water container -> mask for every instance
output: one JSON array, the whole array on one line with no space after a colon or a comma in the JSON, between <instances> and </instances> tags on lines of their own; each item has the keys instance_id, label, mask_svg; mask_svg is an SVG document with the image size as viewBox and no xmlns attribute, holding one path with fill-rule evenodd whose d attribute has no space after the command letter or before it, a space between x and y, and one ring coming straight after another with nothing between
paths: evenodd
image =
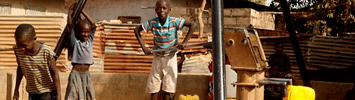
<instances>
[{"instance_id":1,"label":"water container","mask_svg":"<svg viewBox=\"0 0 355 100\"><path fill-rule=\"evenodd\" d=\"M180 95L179 98L179 100L199 100L199 96L197 95L192 95L194 96L188 95L184 96L186 95Z\"/></svg>"},{"instance_id":2,"label":"water container","mask_svg":"<svg viewBox=\"0 0 355 100\"><path fill-rule=\"evenodd\" d=\"M187 100L187 97L183 95L180 95L178 100Z\"/></svg>"},{"instance_id":3,"label":"water container","mask_svg":"<svg viewBox=\"0 0 355 100\"><path fill-rule=\"evenodd\" d=\"M312 88L303 86L288 86L287 89L287 93L285 97L284 96L283 100L315 100L315 92Z\"/></svg>"}]
</instances>

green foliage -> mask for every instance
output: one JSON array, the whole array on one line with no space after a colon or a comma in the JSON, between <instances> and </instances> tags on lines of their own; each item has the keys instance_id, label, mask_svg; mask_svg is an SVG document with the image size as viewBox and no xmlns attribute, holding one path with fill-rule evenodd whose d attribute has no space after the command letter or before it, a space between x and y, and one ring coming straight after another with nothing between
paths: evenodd
<instances>
[{"instance_id":1,"label":"green foliage","mask_svg":"<svg viewBox=\"0 0 355 100\"><path fill-rule=\"evenodd\" d=\"M298 25L300 26L304 26L306 27L295 27L298 28L305 28L309 29L305 26L308 26L316 25L316 23L321 21L325 21L326 28L330 28L334 30L336 30L336 32L351 31L355 31L355 16L354 18L355 10L355 0L288 0L289 5L292 12L302 12L302 14L291 15L294 17L295 21L299 19L306 19L305 23L294 23L297 24L305 24L303 25ZM270 7L274 7L279 10L278 6L272 6ZM312 24L313 25L308 25L308 24ZM278 1L273 1L276 2ZM301 3L306 3L304 4Z\"/></svg>"}]
</instances>

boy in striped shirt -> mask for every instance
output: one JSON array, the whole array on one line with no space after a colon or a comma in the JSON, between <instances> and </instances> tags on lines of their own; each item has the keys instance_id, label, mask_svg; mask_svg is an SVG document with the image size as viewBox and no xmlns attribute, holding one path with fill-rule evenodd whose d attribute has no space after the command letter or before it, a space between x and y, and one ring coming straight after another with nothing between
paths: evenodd
<instances>
[{"instance_id":1,"label":"boy in striped shirt","mask_svg":"<svg viewBox=\"0 0 355 100\"><path fill-rule=\"evenodd\" d=\"M153 50L162 49L176 47L183 50L185 45L190 38L196 26L193 22L188 21L181 18L171 17L168 15L171 10L169 2L161 0L156 2L155 11L158 17L149 20L143 23L134 30L136 37L140 44L145 54L148 55L152 54L150 50L145 46L140 33L143 29L146 32L151 31L154 35L154 43ZM177 76L177 65L176 50L170 50L168 51L158 52L154 54L154 57L151 72L148 78L147 86L146 91L151 94L151 100L158 100L158 93L162 91L162 96L164 100L169 100L173 99L173 96L176 90ZM178 36L177 31L182 30L185 25L190 28L185 38L181 44L178 44Z\"/></svg>"},{"instance_id":2,"label":"boy in striped shirt","mask_svg":"<svg viewBox=\"0 0 355 100\"><path fill-rule=\"evenodd\" d=\"M17 27L15 33L15 37L16 45L13 47L16 58L18 65L17 70L15 90L13 100L19 100L19 86L21 82L23 76L25 76L27 84L26 89L29 94L29 100L61 100L61 90L60 86L59 73L56 66L55 54L51 48L42 42L37 42L36 37L35 30L33 26L29 24L22 24Z\"/></svg>"}]
</instances>

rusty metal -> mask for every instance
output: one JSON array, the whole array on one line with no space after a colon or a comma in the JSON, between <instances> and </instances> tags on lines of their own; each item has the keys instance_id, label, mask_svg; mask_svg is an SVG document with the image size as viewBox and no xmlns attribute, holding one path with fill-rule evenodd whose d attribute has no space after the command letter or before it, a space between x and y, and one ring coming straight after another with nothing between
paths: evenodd
<instances>
[{"instance_id":1,"label":"rusty metal","mask_svg":"<svg viewBox=\"0 0 355 100\"><path fill-rule=\"evenodd\" d=\"M264 54L262 46L256 31L254 29L238 28L226 28L224 34L225 35L226 53L230 59L231 64L231 68L238 73L238 82L233 83L232 85L237 85L237 100L264 100L264 86L259 84L259 81L263 81L265 77L264 76L264 72L267 66L266 58Z\"/></svg>"},{"instance_id":2,"label":"rusty metal","mask_svg":"<svg viewBox=\"0 0 355 100\"><path fill-rule=\"evenodd\" d=\"M18 25L24 22L33 25L36 31L37 40L43 42L47 45L54 49L54 48L57 43L58 38L59 38L62 31L63 21L63 16L55 15L30 15L26 16L20 15L0 15L0 27L0 39L1 37L0 46L0 69L5 70L16 70L17 66L16 58L14 54L13 47L16 43L14 37L14 33ZM57 67L60 71L64 71L66 66L66 62L65 53L62 53L62 57L58 58L57 63Z\"/></svg>"},{"instance_id":3,"label":"rusty metal","mask_svg":"<svg viewBox=\"0 0 355 100\"><path fill-rule=\"evenodd\" d=\"M120 24L114 23L106 22L102 24L104 29L99 31L103 32L101 36L98 40L96 35L94 40L96 40L103 44L102 45L101 49L104 56L104 72L115 73L149 73L153 59L153 55L148 56L144 56L144 54L141 49L141 47L135 37L134 30L134 25L128 24ZM154 35L150 32L146 33L142 32L142 37L148 47L151 49L153 48L153 39ZM207 42L207 37L203 37L202 39L197 38L198 36L198 32L194 32L191 38L186 45L194 44L203 43ZM187 52L202 53L208 52L208 49L198 46L200 47L187 48L180 51L183 53ZM180 44L183 41L179 41ZM176 58L179 60L180 57Z\"/></svg>"}]
</instances>

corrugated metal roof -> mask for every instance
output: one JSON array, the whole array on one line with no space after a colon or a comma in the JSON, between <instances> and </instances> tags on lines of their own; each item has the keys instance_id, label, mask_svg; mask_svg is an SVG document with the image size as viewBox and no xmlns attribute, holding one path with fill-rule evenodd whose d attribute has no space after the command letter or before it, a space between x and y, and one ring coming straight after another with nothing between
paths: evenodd
<instances>
[{"instance_id":1,"label":"corrugated metal roof","mask_svg":"<svg viewBox=\"0 0 355 100\"><path fill-rule=\"evenodd\" d=\"M153 55L145 56L135 36L134 31L135 25L115 24L105 23L107 24L103 24L104 28L100 39L104 46L104 48L102 52L104 56L104 72L124 72L145 73L150 73L151 64L153 59ZM148 47L152 50L153 44L153 33L142 33L143 39ZM196 32L189 41L188 44L207 42L207 37L201 38L203 39L198 39L198 33ZM182 52L207 52L207 50L202 47L197 47L195 48L191 48L183 50ZM182 39L184 38L181 38L180 43Z\"/></svg>"},{"instance_id":2,"label":"corrugated metal roof","mask_svg":"<svg viewBox=\"0 0 355 100\"><path fill-rule=\"evenodd\" d=\"M298 39L300 47L302 53L308 70L330 69L334 69L348 68L355 67L355 39L353 38L326 37L318 36L307 36L304 34L300 34L304 36L299 36ZM287 32L276 31L262 30L258 29L259 34L261 38L262 44L267 58L268 60L269 56L275 52L274 47L275 43L280 42L284 43L284 53L290 56L291 63L292 69L292 73L298 78L300 78L300 74L298 68L295 56L294 55L292 44Z\"/></svg>"},{"instance_id":3,"label":"corrugated metal roof","mask_svg":"<svg viewBox=\"0 0 355 100\"><path fill-rule=\"evenodd\" d=\"M300 78L300 74L298 68L297 63L293 49L291 41L289 37L282 37L284 38L278 37L280 38L261 38L261 40L265 54L268 60L271 54L275 53L274 47L275 43L280 42L282 42L284 45L284 49L283 53L287 54L290 58L291 65L292 69L291 72L298 78ZM304 57L307 51L307 47L306 46L309 41L309 38L311 37L298 37L299 40L301 51Z\"/></svg>"},{"instance_id":4,"label":"corrugated metal roof","mask_svg":"<svg viewBox=\"0 0 355 100\"><path fill-rule=\"evenodd\" d=\"M307 47L308 47L308 51L305 56L305 60L307 64L316 69L320 69L327 68L325 69L332 68L354 68L355 66L355 39L353 38L346 38L326 37L312 37Z\"/></svg>"},{"instance_id":5,"label":"corrugated metal roof","mask_svg":"<svg viewBox=\"0 0 355 100\"><path fill-rule=\"evenodd\" d=\"M65 25L63 16L42 16L14 15L0 15L0 65L0 69L8 69L12 70L17 68L17 65L15 56L12 47L15 43L14 34L15 30L19 24L25 23L32 24L35 28L38 42L39 41L43 41L48 45L54 49L54 48L61 33L64 25ZM63 71L66 70L66 54L63 52L61 57L58 59L57 64L58 68Z\"/></svg>"}]
</instances>

